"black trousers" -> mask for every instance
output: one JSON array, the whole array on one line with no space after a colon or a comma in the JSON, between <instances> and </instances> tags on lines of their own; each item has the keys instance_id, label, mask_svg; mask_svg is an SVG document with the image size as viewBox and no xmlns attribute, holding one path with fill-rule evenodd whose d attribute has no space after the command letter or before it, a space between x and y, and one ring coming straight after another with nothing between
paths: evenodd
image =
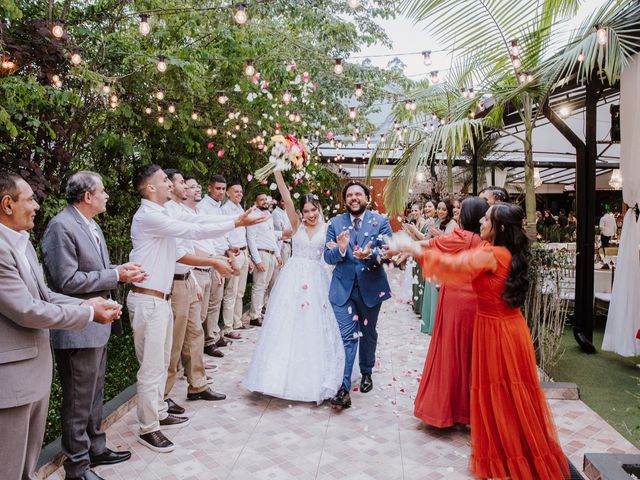
<instances>
[{"instance_id":1,"label":"black trousers","mask_svg":"<svg viewBox=\"0 0 640 480\"><path fill-rule=\"evenodd\" d=\"M610 245L610 241L611 237L610 236L606 236L601 234L600 236L601 240L601 244L602 248L609 247Z\"/></svg>"},{"instance_id":2,"label":"black trousers","mask_svg":"<svg viewBox=\"0 0 640 480\"><path fill-rule=\"evenodd\" d=\"M55 349L55 357L62 384L63 400L61 411L62 429L62 450L66 457L64 464L66 475L70 477L81 477L90 467L90 454L97 455L106 452L106 436L101 428L105 369L106 367L106 346L97 348L67 349Z\"/></svg>"}]
</instances>

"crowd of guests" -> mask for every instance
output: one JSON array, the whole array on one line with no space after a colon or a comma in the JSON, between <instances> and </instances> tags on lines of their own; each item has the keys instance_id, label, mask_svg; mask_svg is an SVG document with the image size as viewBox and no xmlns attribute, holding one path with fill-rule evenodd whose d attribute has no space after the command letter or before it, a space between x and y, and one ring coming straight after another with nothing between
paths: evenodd
<instances>
[{"instance_id":1,"label":"crowd of guests","mask_svg":"<svg viewBox=\"0 0 640 480\"><path fill-rule=\"evenodd\" d=\"M4 467L3 479L35 479L35 469L44 434L53 368L51 347L62 385L62 446L66 479L100 480L93 467L127 461L131 452L109 450L101 425L107 342L111 334L120 332L121 306L114 300L118 284L131 284L126 300L139 367L137 374L137 411L140 443L156 452L170 452L176 447L163 432L190 424L180 400L170 398L176 381L182 373L187 378L187 401L218 401L226 396L212 389L213 358L225 356L222 349L234 341L243 341L243 332L260 325L270 286L291 252L289 220L280 205L271 213L271 199L264 192L256 196L254 208L242 209L243 185L214 174L204 196L196 179L157 165L147 165L134 172L133 183L142 200L131 224L132 249L127 264L113 265L97 217L104 212L109 198L99 174L85 170L71 175L66 186L67 206L50 221L41 240L42 268L28 237L39 207L30 186L18 175L0 172L0 276L3 280L0 296L0 433L3 437L0 459ZM243 322L243 300L249 273L253 274L249 322Z\"/></svg>"}]
</instances>

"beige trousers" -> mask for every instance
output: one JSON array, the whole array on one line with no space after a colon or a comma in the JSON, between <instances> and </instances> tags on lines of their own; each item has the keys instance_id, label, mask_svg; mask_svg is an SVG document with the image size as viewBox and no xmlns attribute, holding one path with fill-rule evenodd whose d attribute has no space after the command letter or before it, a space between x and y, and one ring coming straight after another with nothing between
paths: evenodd
<instances>
[{"instance_id":1,"label":"beige trousers","mask_svg":"<svg viewBox=\"0 0 640 480\"><path fill-rule=\"evenodd\" d=\"M205 346L214 345L221 337L221 331L219 325L220 314L222 306L224 292L225 282L213 268L210 275L210 292L207 304L203 317L203 326L205 333Z\"/></svg>"},{"instance_id":2,"label":"beige trousers","mask_svg":"<svg viewBox=\"0 0 640 480\"><path fill-rule=\"evenodd\" d=\"M265 304L265 296L271 287L277 267L277 259L275 255L264 251L259 251L261 261L265 268L264 272L259 272L256 267L253 272L253 282L251 296L251 305L250 318L253 320L262 318L262 309Z\"/></svg>"},{"instance_id":3,"label":"beige trousers","mask_svg":"<svg viewBox=\"0 0 640 480\"><path fill-rule=\"evenodd\" d=\"M173 317L171 302L148 295L130 292L127 297L127 305L134 336L134 344L137 358L140 365L137 375L137 413L140 425L140 435L160 430L159 421L167 417L167 406L164 400L163 390L166 384L172 345Z\"/></svg>"},{"instance_id":4,"label":"beige trousers","mask_svg":"<svg viewBox=\"0 0 640 480\"><path fill-rule=\"evenodd\" d=\"M182 364L188 383L188 393L197 393L207 389L206 374L203 359L204 351L204 335L201 319L201 304L197 297L197 287L194 279L191 275L187 280L174 280L172 290L172 299L171 304L174 317L173 340L166 384L164 391L164 399L168 398L175 383L179 366Z\"/></svg>"},{"instance_id":5,"label":"beige trousers","mask_svg":"<svg viewBox=\"0 0 640 480\"><path fill-rule=\"evenodd\" d=\"M225 282L225 286L223 300L223 322L224 320L223 334L229 333L234 329L240 328L242 324L243 299L246 287L249 265L249 261L247 249L240 251L239 255L235 258L240 270L240 275L231 277Z\"/></svg>"}]
</instances>

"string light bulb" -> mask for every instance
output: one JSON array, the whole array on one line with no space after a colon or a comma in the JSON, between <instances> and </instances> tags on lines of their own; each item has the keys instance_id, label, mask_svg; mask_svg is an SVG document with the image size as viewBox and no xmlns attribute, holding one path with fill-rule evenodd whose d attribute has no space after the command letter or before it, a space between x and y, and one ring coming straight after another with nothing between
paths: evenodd
<instances>
[{"instance_id":1,"label":"string light bulb","mask_svg":"<svg viewBox=\"0 0 640 480\"><path fill-rule=\"evenodd\" d=\"M427 66L431 65L432 64L431 51L426 50L428 51L422 51L423 61L424 65Z\"/></svg>"},{"instance_id":2,"label":"string light bulb","mask_svg":"<svg viewBox=\"0 0 640 480\"><path fill-rule=\"evenodd\" d=\"M520 59L518 56L514 55L511 56L511 61L513 66L516 70L520 68L522 64Z\"/></svg>"},{"instance_id":3,"label":"string light bulb","mask_svg":"<svg viewBox=\"0 0 640 480\"><path fill-rule=\"evenodd\" d=\"M107 96L111 91L111 87L109 84L105 83L102 87L102 93L106 94Z\"/></svg>"},{"instance_id":4,"label":"string light bulb","mask_svg":"<svg viewBox=\"0 0 640 480\"><path fill-rule=\"evenodd\" d=\"M348 115L351 120L355 119L357 116L357 112L356 107L349 107Z\"/></svg>"},{"instance_id":5,"label":"string light bulb","mask_svg":"<svg viewBox=\"0 0 640 480\"><path fill-rule=\"evenodd\" d=\"M337 75L341 75L344 71L344 67L341 58L335 58L334 61L334 73Z\"/></svg>"},{"instance_id":6,"label":"string light bulb","mask_svg":"<svg viewBox=\"0 0 640 480\"><path fill-rule=\"evenodd\" d=\"M218 91L216 94L217 99L219 103L219 104L223 105L228 101L228 97L225 95L224 91Z\"/></svg>"},{"instance_id":7,"label":"string light bulb","mask_svg":"<svg viewBox=\"0 0 640 480\"><path fill-rule=\"evenodd\" d=\"M582 52L578 55L577 60L577 61L581 63L582 62L585 60L585 56Z\"/></svg>"},{"instance_id":8,"label":"string light bulb","mask_svg":"<svg viewBox=\"0 0 640 480\"><path fill-rule=\"evenodd\" d=\"M301 117L300 113L296 112L295 115L294 121L298 123L301 122Z\"/></svg>"},{"instance_id":9,"label":"string light bulb","mask_svg":"<svg viewBox=\"0 0 640 480\"><path fill-rule=\"evenodd\" d=\"M599 45L603 46L607 43L608 39L608 33L606 29L600 24L599 24L595 26L596 30L597 41Z\"/></svg>"},{"instance_id":10,"label":"string light bulb","mask_svg":"<svg viewBox=\"0 0 640 480\"><path fill-rule=\"evenodd\" d=\"M246 23L248 18L247 15L246 9L246 5L244 3L240 3L235 6L234 20L240 25L242 25Z\"/></svg>"},{"instance_id":11,"label":"string light bulb","mask_svg":"<svg viewBox=\"0 0 640 480\"><path fill-rule=\"evenodd\" d=\"M289 121L294 122L295 120L295 114L294 112L290 112L288 115L288 117Z\"/></svg>"},{"instance_id":12,"label":"string light bulb","mask_svg":"<svg viewBox=\"0 0 640 480\"><path fill-rule=\"evenodd\" d=\"M439 81L439 71L435 70L437 71L431 71L430 74L430 79L433 84L437 84Z\"/></svg>"},{"instance_id":13,"label":"string light bulb","mask_svg":"<svg viewBox=\"0 0 640 480\"><path fill-rule=\"evenodd\" d=\"M285 105L288 105L290 102L292 98L291 93L289 89L286 89L283 94L282 99Z\"/></svg>"},{"instance_id":14,"label":"string light bulb","mask_svg":"<svg viewBox=\"0 0 640 480\"><path fill-rule=\"evenodd\" d=\"M152 111L151 106L150 108L149 106L145 108L145 113L149 115L150 113L151 115Z\"/></svg>"},{"instance_id":15,"label":"string light bulb","mask_svg":"<svg viewBox=\"0 0 640 480\"><path fill-rule=\"evenodd\" d=\"M361 4L361 0L347 0L347 4L351 9L355 10L359 8Z\"/></svg>"},{"instance_id":16,"label":"string light bulb","mask_svg":"<svg viewBox=\"0 0 640 480\"><path fill-rule=\"evenodd\" d=\"M248 76L253 76L255 72L254 61L255 60L249 59L245 61L245 75Z\"/></svg>"},{"instance_id":17,"label":"string light bulb","mask_svg":"<svg viewBox=\"0 0 640 480\"><path fill-rule=\"evenodd\" d=\"M241 119L244 124L248 124L249 120L249 117L245 114L246 115L242 115Z\"/></svg>"},{"instance_id":18,"label":"string light bulb","mask_svg":"<svg viewBox=\"0 0 640 480\"><path fill-rule=\"evenodd\" d=\"M512 40L509 49L511 55L514 56L520 56L522 52L517 40Z\"/></svg>"},{"instance_id":19,"label":"string light bulb","mask_svg":"<svg viewBox=\"0 0 640 480\"><path fill-rule=\"evenodd\" d=\"M361 83L357 83L355 87L355 96L359 98L363 96L364 92L363 84Z\"/></svg>"},{"instance_id":20,"label":"string light bulb","mask_svg":"<svg viewBox=\"0 0 640 480\"><path fill-rule=\"evenodd\" d=\"M522 72L518 74L518 82L522 84L526 82L526 74L523 72Z\"/></svg>"},{"instance_id":21,"label":"string light bulb","mask_svg":"<svg viewBox=\"0 0 640 480\"><path fill-rule=\"evenodd\" d=\"M158 61L156 67L159 72L162 73L166 72L167 68L166 57L161 55L159 56L158 57Z\"/></svg>"},{"instance_id":22,"label":"string light bulb","mask_svg":"<svg viewBox=\"0 0 640 480\"><path fill-rule=\"evenodd\" d=\"M159 124L163 124L164 122L164 118L163 116L159 116L157 119L157 121Z\"/></svg>"},{"instance_id":23,"label":"string light bulb","mask_svg":"<svg viewBox=\"0 0 640 480\"><path fill-rule=\"evenodd\" d=\"M534 79L534 77L532 73L528 72L526 75L526 81L529 83L533 81Z\"/></svg>"},{"instance_id":24,"label":"string light bulb","mask_svg":"<svg viewBox=\"0 0 640 480\"><path fill-rule=\"evenodd\" d=\"M175 104L171 103L170 102L167 109L169 113L175 113L176 109Z\"/></svg>"},{"instance_id":25,"label":"string light bulb","mask_svg":"<svg viewBox=\"0 0 640 480\"><path fill-rule=\"evenodd\" d=\"M78 65L82 62L82 58L79 52L80 51L75 50L71 53L70 57L70 61L72 64L77 66Z\"/></svg>"},{"instance_id":26,"label":"string light bulb","mask_svg":"<svg viewBox=\"0 0 640 480\"><path fill-rule=\"evenodd\" d=\"M149 19L149 15L145 14L141 14L140 16L139 31L141 35L146 36L149 34L151 30L150 25L148 21Z\"/></svg>"},{"instance_id":27,"label":"string light bulb","mask_svg":"<svg viewBox=\"0 0 640 480\"><path fill-rule=\"evenodd\" d=\"M230 111L227 116L229 120L234 120L235 118L235 113L232 111Z\"/></svg>"},{"instance_id":28,"label":"string light bulb","mask_svg":"<svg viewBox=\"0 0 640 480\"><path fill-rule=\"evenodd\" d=\"M199 116L197 112L193 111L191 115L191 119L195 121L198 120Z\"/></svg>"},{"instance_id":29,"label":"string light bulb","mask_svg":"<svg viewBox=\"0 0 640 480\"><path fill-rule=\"evenodd\" d=\"M63 23L59 22L57 22L52 25L51 30L52 35L56 38L62 38L64 35L64 27Z\"/></svg>"},{"instance_id":30,"label":"string light bulb","mask_svg":"<svg viewBox=\"0 0 640 480\"><path fill-rule=\"evenodd\" d=\"M111 104L117 104L119 99L117 95L114 94L110 96L109 100Z\"/></svg>"},{"instance_id":31,"label":"string light bulb","mask_svg":"<svg viewBox=\"0 0 640 480\"><path fill-rule=\"evenodd\" d=\"M157 100L162 101L164 99L165 95L163 91L162 90L158 90L160 91L156 92L155 96Z\"/></svg>"},{"instance_id":32,"label":"string light bulb","mask_svg":"<svg viewBox=\"0 0 640 480\"><path fill-rule=\"evenodd\" d=\"M7 57L3 59L1 63L1 68L4 70L11 70L15 67L15 63L8 57Z\"/></svg>"}]
</instances>

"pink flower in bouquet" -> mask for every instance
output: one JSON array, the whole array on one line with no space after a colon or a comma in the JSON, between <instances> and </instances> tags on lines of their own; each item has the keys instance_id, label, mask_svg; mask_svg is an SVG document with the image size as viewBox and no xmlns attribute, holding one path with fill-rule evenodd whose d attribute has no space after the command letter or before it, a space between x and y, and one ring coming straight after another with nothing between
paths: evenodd
<instances>
[{"instance_id":1,"label":"pink flower in bouquet","mask_svg":"<svg viewBox=\"0 0 640 480\"><path fill-rule=\"evenodd\" d=\"M258 83L260 79L261 75L259 72L256 72L252 77L253 84L254 83Z\"/></svg>"},{"instance_id":2,"label":"pink flower in bouquet","mask_svg":"<svg viewBox=\"0 0 640 480\"><path fill-rule=\"evenodd\" d=\"M303 78L304 82L308 82L310 79L310 74L308 72L304 72L303 74Z\"/></svg>"},{"instance_id":3,"label":"pink flower in bouquet","mask_svg":"<svg viewBox=\"0 0 640 480\"><path fill-rule=\"evenodd\" d=\"M275 126L275 128L279 130L281 127L279 123L276 123Z\"/></svg>"},{"instance_id":4,"label":"pink flower in bouquet","mask_svg":"<svg viewBox=\"0 0 640 480\"><path fill-rule=\"evenodd\" d=\"M287 66L287 71L291 72L295 70L296 66L296 65L295 61L291 61Z\"/></svg>"},{"instance_id":5,"label":"pink flower in bouquet","mask_svg":"<svg viewBox=\"0 0 640 480\"><path fill-rule=\"evenodd\" d=\"M260 84L260 88L264 90L266 90L269 86L269 82L265 80L263 80Z\"/></svg>"},{"instance_id":6,"label":"pink flower in bouquet","mask_svg":"<svg viewBox=\"0 0 640 480\"><path fill-rule=\"evenodd\" d=\"M207 145L208 150L209 149L213 149L214 148L214 144L213 142L209 142Z\"/></svg>"}]
</instances>

